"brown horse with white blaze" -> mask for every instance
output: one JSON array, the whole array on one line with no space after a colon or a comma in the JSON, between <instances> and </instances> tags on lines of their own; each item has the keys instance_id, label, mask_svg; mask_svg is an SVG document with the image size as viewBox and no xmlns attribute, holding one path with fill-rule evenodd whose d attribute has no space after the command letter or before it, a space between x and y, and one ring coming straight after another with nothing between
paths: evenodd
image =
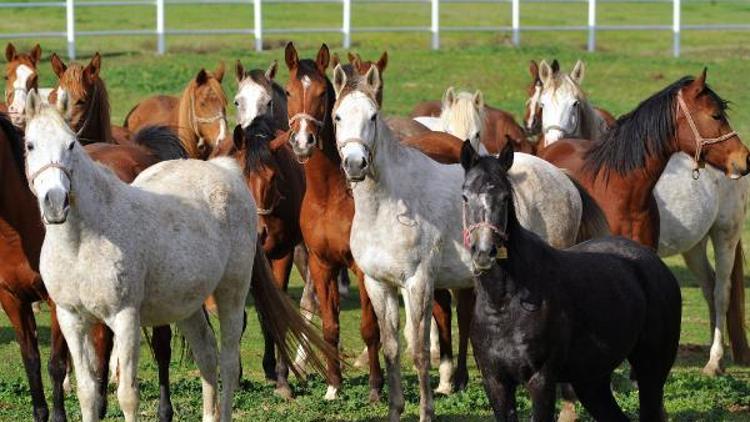
<instances>
[{"instance_id":1,"label":"brown horse with white blaze","mask_svg":"<svg viewBox=\"0 0 750 422\"><path fill-rule=\"evenodd\" d=\"M42 51L40 45L36 44L28 53L24 53L18 52L16 48L12 43L8 43L5 52L6 64L5 85L5 103L0 105L0 111L6 111L14 125L18 127L23 127L25 122L24 113L26 98L29 91L33 89L38 89L38 77L37 66L40 60Z\"/></svg>"}]
</instances>

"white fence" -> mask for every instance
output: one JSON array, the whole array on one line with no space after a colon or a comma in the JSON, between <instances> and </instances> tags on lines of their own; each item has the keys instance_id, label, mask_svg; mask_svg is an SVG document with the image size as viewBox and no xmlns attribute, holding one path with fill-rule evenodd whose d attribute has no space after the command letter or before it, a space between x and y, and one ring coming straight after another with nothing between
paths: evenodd
<instances>
[{"instance_id":1,"label":"white fence","mask_svg":"<svg viewBox=\"0 0 750 422\"><path fill-rule=\"evenodd\" d=\"M55 37L66 37L69 57L76 58L76 36L103 36L152 35L157 37L157 54L166 53L166 35L250 35L254 37L256 51L261 51L263 47L263 36L269 34L285 34L323 32L342 34L342 46L349 49L353 32L430 32L432 49L440 49L440 31L476 31L511 32L514 46L521 45L521 31L588 31L588 52L596 51L596 31L673 31L673 55L679 57L682 30L750 30L750 24L725 24L681 25L681 0L641 0L645 3L673 3L672 25L597 25L596 15L597 3L616 3L622 1L614 0L524 0L525 3L588 3L588 25L574 26L521 26L520 15L520 0L354 0L355 4L368 3L431 4L430 25L422 27L381 27L351 28L351 8L353 0L109 0L77 2L70 0L63 1L18 3L10 2L0 3L0 10L11 8L64 8L66 13L66 32L54 32L0 33L0 39ZM201 5L224 4L246 4L252 7L254 16L252 28L187 30L167 29L165 21L165 7L170 4L190 4ZM342 27L326 28L263 28L262 3L333 3L342 5ZM155 30L115 30L75 31L75 9L81 7L135 6L134 5L154 6L156 10ZM440 3L460 3L464 4L479 3L511 3L511 26L440 27Z\"/></svg>"}]
</instances>

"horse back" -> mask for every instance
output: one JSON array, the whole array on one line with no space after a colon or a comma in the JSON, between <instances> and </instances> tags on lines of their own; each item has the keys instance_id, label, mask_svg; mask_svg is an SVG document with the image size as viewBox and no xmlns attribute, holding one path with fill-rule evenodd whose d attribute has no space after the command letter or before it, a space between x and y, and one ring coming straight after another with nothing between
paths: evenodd
<instances>
[{"instance_id":1,"label":"horse back","mask_svg":"<svg viewBox=\"0 0 750 422\"><path fill-rule=\"evenodd\" d=\"M129 113L124 123L124 127L133 133L146 126L159 125L165 125L175 127L178 125L179 106L180 99L174 96L159 95L150 97L136 105Z\"/></svg>"},{"instance_id":2,"label":"horse back","mask_svg":"<svg viewBox=\"0 0 750 422\"><path fill-rule=\"evenodd\" d=\"M135 144L129 145L123 145L99 143L93 143L85 146L84 148L94 161L101 163L110 169L123 181L127 183L133 182L138 174L147 168L159 161L158 157L145 148Z\"/></svg>"},{"instance_id":3,"label":"horse back","mask_svg":"<svg viewBox=\"0 0 750 422\"><path fill-rule=\"evenodd\" d=\"M441 113L442 107L442 103L439 101L428 101L417 104L413 109L410 115L411 118L418 117L439 117Z\"/></svg>"},{"instance_id":4,"label":"horse back","mask_svg":"<svg viewBox=\"0 0 750 422\"><path fill-rule=\"evenodd\" d=\"M510 113L490 106L485 106L484 110L485 114L485 126L484 126L481 140L490 154L498 154L505 146L508 142L512 142L515 151L531 154L535 152L533 146L527 141L524 129L518 124Z\"/></svg>"}]
</instances>

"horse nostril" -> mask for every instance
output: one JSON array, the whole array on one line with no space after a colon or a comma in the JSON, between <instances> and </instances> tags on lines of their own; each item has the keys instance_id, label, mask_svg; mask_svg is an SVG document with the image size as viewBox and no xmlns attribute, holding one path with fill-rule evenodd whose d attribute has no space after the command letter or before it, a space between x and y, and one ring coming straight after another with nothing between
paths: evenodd
<instances>
[{"instance_id":1,"label":"horse nostril","mask_svg":"<svg viewBox=\"0 0 750 422\"><path fill-rule=\"evenodd\" d=\"M69 200L69 196L67 193L64 198L63 204L63 208L68 208L70 204Z\"/></svg>"},{"instance_id":2,"label":"horse nostril","mask_svg":"<svg viewBox=\"0 0 750 422\"><path fill-rule=\"evenodd\" d=\"M466 137L465 142L470 142L471 141L468 137L467 139Z\"/></svg>"},{"instance_id":3,"label":"horse nostril","mask_svg":"<svg viewBox=\"0 0 750 422\"><path fill-rule=\"evenodd\" d=\"M361 163L362 168L365 168L367 166L367 162L365 158L363 156Z\"/></svg>"},{"instance_id":4,"label":"horse nostril","mask_svg":"<svg viewBox=\"0 0 750 422\"><path fill-rule=\"evenodd\" d=\"M307 137L307 143L308 145L312 145L315 141L315 139L313 135L312 134L308 134Z\"/></svg>"},{"instance_id":5,"label":"horse nostril","mask_svg":"<svg viewBox=\"0 0 750 422\"><path fill-rule=\"evenodd\" d=\"M477 250L476 246L475 245L471 245L470 249L472 253L472 254L476 254Z\"/></svg>"},{"instance_id":6,"label":"horse nostril","mask_svg":"<svg viewBox=\"0 0 750 422\"><path fill-rule=\"evenodd\" d=\"M49 193L48 191L45 195L44 200L44 204L47 206L51 205L50 204L50 200Z\"/></svg>"}]
</instances>

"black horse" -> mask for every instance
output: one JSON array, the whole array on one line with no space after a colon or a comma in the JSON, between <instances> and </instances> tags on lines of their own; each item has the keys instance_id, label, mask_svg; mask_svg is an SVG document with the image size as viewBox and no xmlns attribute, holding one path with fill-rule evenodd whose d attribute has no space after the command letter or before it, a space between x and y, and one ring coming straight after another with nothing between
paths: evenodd
<instances>
[{"instance_id":1,"label":"black horse","mask_svg":"<svg viewBox=\"0 0 750 422\"><path fill-rule=\"evenodd\" d=\"M624 238L611 237L588 241L565 250L556 250L519 224L514 209L512 188L506 175L513 162L513 148L505 148L498 157L479 157L467 141L462 148L461 163L466 172L463 193L465 212L464 228L476 277L476 301L471 337L476 359L497 420L516 421L515 389L518 384L526 385L533 403L533 421L552 421L554 416L555 386L557 382L570 382L585 409L598 421L628 420L614 399L610 385L612 371L626 359L630 362L639 388L641 421L662 421L667 419L663 407L663 386L675 359L679 341L681 317L681 293L676 279L662 261L649 249Z\"/></svg>"}]
</instances>

